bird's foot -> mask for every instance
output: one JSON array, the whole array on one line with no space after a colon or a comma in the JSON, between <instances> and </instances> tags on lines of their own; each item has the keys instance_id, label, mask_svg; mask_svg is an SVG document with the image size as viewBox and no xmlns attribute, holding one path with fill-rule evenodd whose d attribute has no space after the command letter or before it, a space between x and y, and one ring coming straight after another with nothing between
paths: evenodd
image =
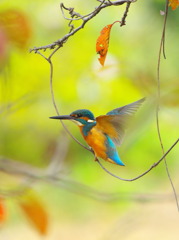
<instances>
[{"instance_id":1,"label":"bird's foot","mask_svg":"<svg viewBox=\"0 0 179 240\"><path fill-rule=\"evenodd\" d=\"M98 161L98 159L99 158L95 157L94 161Z\"/></svg>"}]
</instances>

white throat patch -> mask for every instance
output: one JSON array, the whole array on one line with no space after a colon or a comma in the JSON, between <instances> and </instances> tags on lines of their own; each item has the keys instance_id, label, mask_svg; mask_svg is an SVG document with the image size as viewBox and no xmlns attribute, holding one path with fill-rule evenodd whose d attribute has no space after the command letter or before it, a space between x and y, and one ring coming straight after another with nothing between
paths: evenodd
<instances>
[{"instance_id":1,"label":"white throat patch","mask_svg":"<svg viewBox=\"0 0 179 240\"><path fill-rule=\"evenodd\" d=\"M80 122L75 120L74 120L70 120L79 126L83 126L85 125Z\"/></svg>"},{"instance_id":2,"label":"white throat patch","mask_svg":"<svg viewBox=\"0 0 179 240\"><path fill-rule=\"evenodd\" d=\"M95 120L93 120L89 119L89 120L86 121L88 122L95 122Z\"/></svg>"}]
</instances>

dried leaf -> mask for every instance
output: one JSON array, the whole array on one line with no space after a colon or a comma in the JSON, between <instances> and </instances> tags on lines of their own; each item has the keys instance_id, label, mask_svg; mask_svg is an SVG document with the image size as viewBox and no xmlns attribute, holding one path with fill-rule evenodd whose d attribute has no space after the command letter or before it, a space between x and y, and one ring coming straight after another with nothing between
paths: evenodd
<instances>
[{"instance_id":1,"label":"dried leaf","mask_svg":"<svg viewBox=\"0 0 179 240\"><path fill-rule=\"evenodd\" d=\"M25 14L20 11L16 10L7 10L0 12L0 25L6 33L8 39L22 49L22 48L26 47L27 43L29 40L31 36L31 29L29 23Z\"/></svg>"},{"instance_id":2,"label":"dried leaf","mask_svg":"<svg viewBox=\"0 0 179 240\"><path fill-rule=\"evenodd\" d=\"M179 0L169 0L169 6L171 6L172 10L175 10L179 5Z\"/></svg>"},{"instance_id":3,"label":"dried leaf","mask_svg":"<svg viewBox=\"0 0 179 240\"><path fill-rule=\"evenodd\" d=\"M6 218L6 212L5 208L4 201L1 197L0 199L0 223L4 222Z\"/></svg>"},{"instance_id":4,"label":"dried leaf","mask_svg":"<svg viewBox=\"0 0 179 240\"><path fill-rule=\"evenodd\" d=\"M101 30L100 35L97 40L96 45L96 52L101 55L100 56L98 59L102 66L104 66L104 64L108 50L109 45L109 41L111 29L113 25L117 22L118 22L120 21L115 21L115 22L106 26Z\"/></svg>"},{"instance_id":5,"label":"dried leaf","mask_svg":"<svg viewBox=\"0 0 179 240\"><path fill-rule=\"evenodd\" d=\"M31 194L26 195L22 198L21 199L20 198L19 205L27 217L33 224L38 231L39 232L43 235L46 235L48 226L48 216L45 208L34 193L31 192Z\"/></svg>"}]
</instances>

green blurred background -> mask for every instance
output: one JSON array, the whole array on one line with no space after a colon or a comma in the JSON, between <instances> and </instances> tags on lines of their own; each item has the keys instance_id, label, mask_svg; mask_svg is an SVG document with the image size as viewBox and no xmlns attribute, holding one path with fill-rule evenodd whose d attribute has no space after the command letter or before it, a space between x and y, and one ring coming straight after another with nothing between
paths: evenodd
<instances>
[{"instance_id":1,"label":"green blurred background","mask_svg":"<svg viewBox=\"0 0 179 240\"><path fill-rule=\"evenodd\" d=\"M33 1L10 0L0 2L1 13L10 9L20 12L25 18L29 27L25 44L18 45L18 33L16 42L5 38L0 40L4 50L1 50L0 69L0 155L41 168L46 168L52 161L59 149L59 162L61 161L63 168L62 172L72 181L81 183L102 192L117 196L113 201L95 200L86 196L88 189L81 194L75 194L62 188L40 182L33 185L41 200L49 213L50 223L47 239L103 240L124 239L136 240L145 239L178 239L178 214L171 187L163 163L147 175L139 180L130 183L117 180L104 172L94 160L94 156L81 147L67 136L59 122L51 120L48 117L56 115L51 96L49 79L50 71L49 65L39 54L29 53L29 48L48 44L64 36L68 31L68 22L62 17L58 0ZM101 161L105 167L115 174L125 178L133 178L146 170L163 155L161 150L157 134L155 114L157 85L157 64L159 48L164 16L160 16L160 10L164 10L165 1L159 0L153 1L138 1L131 5L126 26L120 28L118 24L114 25L111 31L110 45L104 69L100 66L95 49L96 40L102 28L122 18L125 6L107 8L102 11L74 36L56 53L52 59L54 66L54 90L56 102L61 114L68 114L77 109L84 108L90 109L97 116L146 96L147 100L136 115L128 130L123 143L118 149L120 156L126 167L120 167ZM169 148L178 137L179 120L179 70L178 66L179 52L178 44L179 34L178 26L179 20L178 9L174 11L169 9L165 44L167 60L161 60L161 96L160 119L161 131L165 149ZM7 198L9 217L0 230L0 239L34 239L41 238L30 226L17 207L14 198ZM177 145L167 158L170 172L177 192L179 186L178 169L178 162L179 150ZM75 7L75 11L85 14L91 12L98 3L94 0L87 1L77 0L68 0L63 3L68 7ZM77 127L72 123L66 124L75 137L84 142ZM134 197L141 194L147 199L154 195L155 200L143 201ZM12 180L6 180L6 176L1 176L2 186L11 184ZM72 184L72 189L78 192L77 186ZM5 31L1 27L1 37ZM62 159L60 151L66 156ZM50 49L43 54L49 55ZM64 154L64 147L68 151ZM68 188L68 181L64 188Z\"/></svg>"}]
</instances>

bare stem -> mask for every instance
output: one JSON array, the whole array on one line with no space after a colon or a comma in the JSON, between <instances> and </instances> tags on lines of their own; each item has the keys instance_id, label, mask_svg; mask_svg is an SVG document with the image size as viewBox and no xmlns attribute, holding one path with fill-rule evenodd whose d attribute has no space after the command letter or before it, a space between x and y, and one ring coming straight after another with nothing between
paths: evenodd
<instances>
[{"instance_id":1,"label":"bare stem","mask_svg":"<svg viewBox=\"0 0 179 240\"><path fill-rule=\"evenodd\" d=\"M146 171L140 175L134 178L130 179L126 179L118 176L112 173L103 166L99 160L100 159L96 159L96 160L104 171L105 171L112 176L120 180L125 181L134 181L142 177L148 173L154 168L159 165L162 161L164 158L165 160L165 158L174 147L178 142L179 140L178 138L175 142L162 157L155 163Z\"/></svg>"},{"instance_id":2,"label":"bare stem","mask_svg":"<svg viewBox=\"0 0 179 240\"><path fill-rule=\"evenodd\" d=\"M126 21L127 15L129 11L130 6L132 2L127 2L126 5L126 9L123 15L120 26L122 27L122 26L126 25Z\"/></svg>"},{"instance_id":3,"label":"bare stem","mask_svg":"<svg viewBox=\"0 0 179 240\"><path fill-rule=\"evenodd\" d=\"M165 14L163 27L161 39L160 44L158 57L157 72L157 98L156 115L156 120L157 130L158 136L162 151L163 155L165 151L162 138L160 128L159 118L160 100L161 95L160 78L160 74L161 56L162 52L165 59L166 59L165 48L165 37L166 27L168 12L168 0L166 0L165 9ZM178 211L179 211L179 204L177 194L171 177L166 159L165 157L164 160L167 175L171 185L175 199Z\"/></svg>"},{"instance_id":4,"label":"bare stem","mask_svg":"<svg viewBox=\"0 0 179 240\"><path fill-rule=\"evenodd\" d=\"M50 58L48 58L48 61L50 65L50 87L52 99L52 102L57 114L60 115L55 99L53 87L53 64ZM91 151L89 149L89 148L84 145L73 136L72 133L71 133L63 122L63 121L60 120L61 123L66 132L70 135L71 138L81 146L87 150Z\"/></svg>"},{"instance_id":5,"label":"bare stem","mask_svg":"<svg viewBox=\"0 0 179 240\"><path fill-rule=\"evenodd\" d=\"M51 59L53 55L57 50L56 48L48 58L43 55L40 51L36 51L36 53L37 53L43 57L50 65L50 90L52 98L52 102L54 107L57 114L60 115L60 113L57 106L55 99L53 87L53 64ZM91 151L91 149L90 149L84 145L73 136L72 133L71 133L63 122L63 121L60 120L61 123L64 129L72 139L78 143L78 144L84 148L89 151Z\"/></svg>"}]
</instances>

